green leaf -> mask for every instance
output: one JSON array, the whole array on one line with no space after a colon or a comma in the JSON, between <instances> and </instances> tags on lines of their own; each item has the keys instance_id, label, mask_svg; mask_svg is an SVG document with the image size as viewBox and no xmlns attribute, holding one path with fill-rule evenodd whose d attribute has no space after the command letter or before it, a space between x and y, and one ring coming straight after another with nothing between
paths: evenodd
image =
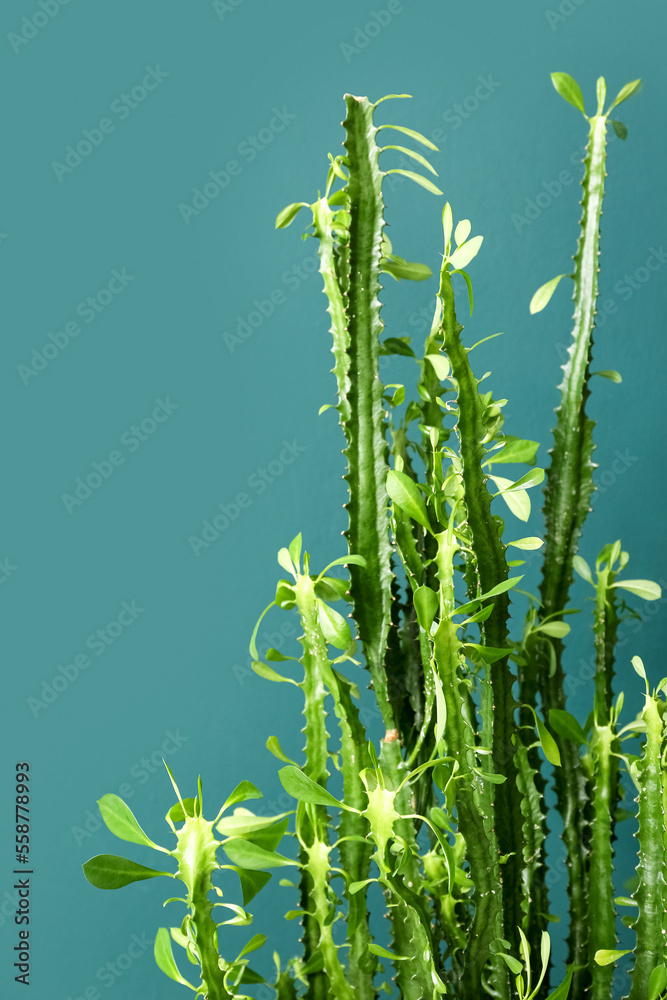
<instances>
[{"instance_id":1,"label":"green leaf","mask_svg":"<svg viewBox=\"0 0 667 1000\"><path fill-rule=\"evenodd\" d=\"M500 491L497 495L501 497L513 514L525 523L528 519L531 512L531 502L528 494L525 490L512 491L508 489L514 485L512 481L501 477L489 475L489 478L499 487Z\"/></svg>"},{"instance_id":2,"label":"green leaf","mask_svg":"<svg viewBox=\"0 0 667 1000\"><path fill-rule=\"evenodd\" d=\"M424 500L417 484L406 473L390 470L387 477L387 492L390 498L410 517L431 532L430 524Z\"/></svg>"},{"instance_id":3,"label":"green leaf","mask_svg":"<svg viewBox=\"0 0 667 1000\"><path fill-rule=\"evenodd\" d=\"M154 955L156 963L161 970L171 979L196 991L197 988L188 982L181 974L176 964L173 954L170 934L168 928L159 928L156 937L154 947Z\"/></svg>"},{"instance_id":4,"label":"green leaf","mask_svg":"<svg viewBox=\"0 0 667 1000\"><path fill-rule=\"evenodd\" d=\"M433 175L437 176L437 172L426 158L421 154L409 148L399 145L389 145L382 147L382 151L390 149L399 151L403 153L418 162L429 170Z\"/></svg>"},{"instance_id":5,"label":"green leaf","mask_svg":"<svg viewBox=\"0 0 667 1000\"><path fill-rule=\"evenodd\" d=\"M315 593L317 597L327 601L335 601L344 599L348 596L350 585L349 580L336 577L323 576L318 578L314 581L315 585Z\"/></svg>"},{"instance_id":6,"label":"green leaf","mask_svg":"<svg viewBox=\"0 0 667 1000\"><path fill-rule=\"evenodd\" d=\"M349 895L353 895L357 893L366 886L371 883L377 881L375 878L370 878L365 880L353 882L349 885L348 890Z\"/></svg>"},{"instance_id":7,"label":"green leaf","mask_svg":"<svg viewBox=\"0 0 667 1000\"><path fill-rule=\"evenodd\" d=\"M464 644L464 648L473 648L485 663L493 663L508 656L512 652L512 648L500 648L485 646L475 643L470 642Z\"/></svg>"},{"instance_id":8,"label":"green leaf","mask_svg":"<svg viewBox=\"0 0 667 1000\"><path fill-rule=\"evenodd\" d=\"M288 547L288 551L291 558L296 567L299 567L302 548L302 533L300 532L292 541Z\"/></svg>"},{"instance_id":9,"label":"green leaf","mask_svg":"<svg viewBox=\"0 0 667 1000\"><path fill-rule=\"evenodd\" d=\"M434 670L434 677L436 701L436 714L435 743L436 747L442 738L445 730L447 717L447 705L442 685L442 682L438 674Z\"/></svg>"},{"instance_id":10,"label":"green leaf","mask_svg":"<svg viewBox=\"0 0 667 1000\"><path fill-rule=\"evenodd\" d=\"M523 964L515 958L499 950L498 954L507 964L513 974L521 974L523 970Z\"/></svg>"},{"instance_id":11,"label":"green leaf","mask_svg":"<svg viewBox=\"0 0 667 1000\"><path fill-rule=\"evenodd\" d=\"M667 987L667 967L663 964L656 966L651 973L648 986L648 996L647 1000L657 1000Z\"/></svg>"},{"instance_id":12,"label":"green leaf","mask_svg":"<svg viewBox=\"0 0 667 1000\"><path fill-rule=\"evenodd\" d=\"M493 463L516 463L527 464L532 466L535 464L537 452L539 448L539 442L521 439L511 436L505 436L503 439L503 446L501 450L489 452L486 458L486 462Z\"/></svg>"},{"instance_id":13,"label":"green leaf","mask_svg":"<svg viewBox=\"0 0 667 1000\"><path fill-rule=\"evenodd\" d=\"M400 355L415 358L414 351L410 348L409 343L410 338L401 338L389 337L382 343L380 353L383 355Z\"/></svg>"},{"instance_id":14,"label":"green leaf","mask_svg":"<svg viewBox=\"0 0 667 1000\"><path fill-rule=\"evenodd\" d=\"M641 79L637 79L623 86L615 99L608 109L607 114L615 107L641 91L642 83Z\"/></svg>"},{"instance_id":15,"label":"green leaf","mask_svg":"<svg viewBox=\"0 0 667 1000\"><path fill-rule=\"evenodd\" d=\"M545 477L545 471L541 468L535 468L530 470L518 480L502 490L503 494L511 493L526 490L542 483Z\"/></svg>"},{"instance_id":16,"label":"green leaf","mask_svg":"<svg viewBox=\"0 0 667 1000\"><path fill-rule=\"evenodd\" d=\"M156 847L140 826L130 809L122 799L113 794L106 794L97 802L105 825L112 833L123 840L151 847Z\"/></svg>"},{"instance_id":17,"label":"green leaf","mask_svg":"<svg viewBox=\"0 0 667 1000\"><path fill-rule=\"evenodd\" d=\"M531 314L535 314L543 310L549 302L558 284L563 277L572 277L568 274L561 274L554 278L549 280L534 293L529 306L529 310Z\"/></svg>"},{"instance_id":18,"label":"green leaf","mask_svg":"<svg viewBox=\"0 0 667 1000\"><path fill-rule=\"evenodd\" d=\"M605 966L614 963L619 959L625 955L631 953L632 949L624 950L616 950L598 949L594 955L594 959L597 964L601 966Z\"/></svg>"},{"instance_id":19,"label":"green leaf","mask_svg":"<svg viewBox=\"0 0 667 1000\"><path fill-rule=\"evenodd\" d=\"M625 906L638 907L638 902L630 897L620 896L614 899L614 904L621 906ZM635 814L630 813L630 816Z\"/></svg>"},{"instance_id":20,"label":"green leaf","mask_svg":"<svg viewBox=\"0 0 667 1000\"><path fill-rule=\"evenodd\" d=\"M505 544L524 550L536 550L541 548L544 544L543 540L535 536L530 536L514 541L508 542Z\"/></svg>"},{"instance_id":21,"label":"green leaf","mask_svg":"<svg viewBox=\"0 0 667 1000\"><path fill-rule=\"evenodd\" d=\"M247 926L253 921L253 917L236 904L223 903L218 905L231 910L235 915L233 918L219 922L217 926L224 926L228 925L235 926Z\"/></svg>"},{"instance_id":22,"label":"green leaf","mask_svg":"<svg viewBox=\"0 0 667 1000\"><path fill-rule=\"evenodd\" d=\"M245 835L243 839L247 840L269 851L273 851L277 849L286 833L289 823L289 816L265 829L256 831L251 834Z\"/></svg>"},{"instance_id":23,"label":"green leaf","mask_svg":"<svg viewBox=\"0 0 667 1000\"><path fill-rule=\"evenodd\" d=\"M395 173L400 174L414 181L427 190L432 193L441 196L443 193L435 184L423 176L413 171L407 170L400 168L393 168L385 172L388 174Z\"/></svg>"},{"instance_id":24,"label":"green leaf","mask_svg":"<svg viewBox=\"0 0 667 1000\"><path fill-rule=\"evenodd\" d=\"M240 980L240 984L253 984L266 983L265 978L249 967L245 967Z\"/></svg>"},{"instance_id":25,"label":"green leaf","mask_svg":"<svg viewBox=\"0 0 667 1000\"><path fill-rule=\"evenodd\" d=\"M495 607L493 603L484 607L468 618L462 623L463 625L472 624L485 621L489 618ZM517 561L517 564L522 564L524 561Z\"/></svg>"},{"instance_id":26,"label":"green leaf","mask_svg":"<svg viewBox=\"0 0 667 1000\"><path fill-rule=\"evenodd\" d=\"M296 576L296 570L292 560L288 549L283 547L279 551L277 555L277 560L280 566L292 575Z\"/></svg>"},{"instance_id":27,"label":"green leaf","mask_svg":"<svg viewBox=\"0 0 667 1000\"><path fill-rule=\"evenodd\" d=\"M596 93L598 104L598 114L602 114L604 104L606 97L606 82L604 77L599 77L596 83Z\"/></svg>"},{"instance_id":28,"label":"green leaf","mask_svg":"<svg viewBox=\"0 0 667 1000\"><path fill-rule=\"evenodd\" d=\"M568 967L565 979L563 981L553 992L549 994L547 1000L568 1000L573 973L584 967L572 964Z\"/></svg>"},{"instance_id":29,"label":"green leaf","mask_svg":"<svg viewBox=\"0 0 667 1000\"><path fill-rule=\"evenodd\" d=\"M413 596L413 600L418 621L421 628L428 632L430 629L438 609L439 601L438 596L432 589L427 586L422 586L414 590Z\"/></svg>"},{"instance_id":30,"label":"green leaf","mask_svg":"<svg viewBox=\"0 0 667 1000\"><path fill-rule=\"evenodd\" d=\"M238 955L236 961L238 961L246 955L262 947L267 939L265 935L261 934L255 934Z\"/></svg>"},{"instance_id":31,"label":"green leaf","mask_svg":"<svg viewBox=\"0 0 667 1000\"><path fill-rule=\"evenodd\" d=\"M454 240L457 246L461 245L468 237L471 231L471 223L468 219L459 221L454 232Z\"/></svg>"},{"instance_id":32,"label":"green leaf","mask_svg":"<svg viewBox=\"0 0 667 1000\"><path fill-rule=\"evenodd\" d=\"M488 599L486 598L497 596L513 588L523 579L523 575L514 577L500 583L487 592L480 596L479 600Z\"/></svg>"},{"instance_id":33,"label":"green leaf","mask_svg":"<svg viewBox=\"0 0 667 1000\"><path fill-rule=\"evenodd\" d=\"M446 814L442 808L435 806L431 808L429 815L432 821L440 827L444 829L451 830L450 824Z\"/></svg>"},{"instance_id":34,"label":"green leaf","mask_svg":"<svg viewBox=\"0 0 667 1000\"><path fill-rule=\"evenodd\" d=\"M382 129L389 128L403 133L418 141L425 146L435 151L439 151L437 146L436 146L428 139L420 133L407 127L387 124L383 124L378 127L378 131Z\"/></svg>"},{"instance_id":35,"label":"green leaf","mask_svg":"<svg viewBox=\"0 0 667 1000\"><path fill-rule=\"evenodd\" d=\"M317 805L322 805L332 808L347 808L325 789L310 778L299 768L294 766L288 766L283 768L278 772L279 778L284 789L297 800Z\"/></svg>"},{"instance_id":36,"label":"green leaf","mask_svg":"<svg viewBox=\"0 0 667 1000\"><path fill-rule=\"evenodd\" d=\"M541 985L545 972L548 967L549 959L551 951L551 941L548 932L543 930L541 936L540 952L542 967L542 976L539 981L538 986Z\"/></svg>"},{"instance_id":37,"label":"green leaf","mask_svg":"<svg viewBox=\"0 0 667 1000\"><path fill-rule=\"evenodd\" d=\"M438 354L429 354L425 356L425 360L428 360L432 366L439 380L443 381L450 375L450 365L448 360L444 355Z\"/></svg>"},{"instance_id":38,"label":"green leaf","mask_svg":"<svg viewBox=\"0 0 667 1000\"><path fill-rule=\"evenodd\" d=\"M186 816L195 816L195 799L190 797L183 800L183 802L177 802L172 806L167 815L174 823L184 821Z\"/></svg>"},{"instance_id":39,"label":"green leaf","mask_svg":"<svg viewBox=\"0 0 667 1000\"><path fill-rule=\"evenodd\" d=\"M647 680L646 675L645 668L643 662L639 656L632 656L632 663L633 667L637 674L641 677L646 681ZM627 725L625 728L628 729Z\"/></svg>"},{"instance_id":40,"label":"green leaf","mask_svg":"<svg viewBox=\"0 0 667 1000\"><path fill-rule=\"evenodd\" d=\"M570 626L566 623L561 621L550 621L538 626L534 631L555 638L561 639L568 635L571 630Z\"/></svg>"},{"instance_id":41,"label":"green leaf","mask_svg":"<svg viewBox=\"0 0 667 1000\"><path fill-rule=\"evenodd\" d=\"M234 838L222 843L223 849L233 864L242 868L253 871L262 870L268 868L290 866L298 866L298 862L272 851L266 849L248 840Z\"/></svg>"},{"instance_id":42,"label":"green leaf","mask_svg":"<svg viewBox=\"0 0 667 1000\"><path fill-rule=\"evenodd\" d=\"M376 107L380 103L388 99L411 99L413 95L405 94L388 94L377 100L373 106Z\"/></svg>"},{"instance_id":43,"label":"green leaf","mask_svg":"<svg viewBox=\"0 0 667 1000\"><path fill-rule=\"evenodd\" d=\"M230 806L245 801L253 799L261 799L263 796L260 790L250 781L245 780L240 782L230 794L225 802L221 811L225 810Z\"/></svg>"},{"instance_id":44,"label":"green leaf","mask_svg":"<svg viewBox=\"0 0 667 1000\"><path fill-rule=\"evenodd\" d=\"M591 373L591 375L597 375L603 377L612 381L619 384L622 383L622 377L618 371L612 370L602 370Z\"/></svg>"},{"instance_id":45,"label":"green leaf","mask_svg":"<svg viewBox=\"0 0 667 1000\"><path fill-rule=\"evenodd\" d=\"M296 686L299 686L298 682L290 678L282 676L267 664L260 661L254 661L251 665L252 669L257 675L273 682L290 683Z\"/></svg>"},{"instance_id":46,"label":"green leaf","mask_svg":"<svg viewBox=\"0 0 667 1000\"><path fill-rule=\"evenodd\" d=\"M559 94L567 101L584 114L585 110L583 96L579 85L569 74L561 72L553 72L551 76L552 83Z\"/></svg>"},{"instance_id":47,"label":"green leaf","mask_svg":"<svg viewBox=\"0 0 667 1000\"><path fill-rule=\"evenodd\" d=\"M324 964L324 959L321 950L317 949L305 963L301 968L302 975L310 975L316 972L322 971ZM282 1000L282 993L278 999L278 1000ZM292 999L293 994L290 994L290 1000Z\"/></svg>"},{"instance_id":48,"label":"green leaf","mask_svg":"<svg viewBox=\"0 0 667 1000\"><path fill-rule=\"evenodd\" d=\"M330 408L335 408L335 404L324 404L319 408L318 412L318 416Z\"/></svg>"},{"instance_id":49,"label":"green leaf","mask_svg":"<svg viewBox=\"0 0 667 1000\"><path fill-rule=\"evenodd\" d=\"M485 772L478 768L474 767L471 769L477 774L480 779L499 785L506 781L506 776L491 772Z\"/></svg>"},{"instance_id":50,"label":"green leaf","mask_svg":"<svg viewBox=\"0 0 667 1000\"><path fill-rule=\"evenodd\" d=\"M552 708L549 712L549 721L551 726L556 733L564 738L572 740L582 745L587 742L585 733L576 718L566 711Z\"/></svg>"},{"instance_id":51,"label":"green leaf","mask_svg":"<svg viewBox=\"0 0 667 1000\"><path fill-rule=\"evenodd\" d=\"M266 651L266 659L272 662L283 662L295 659L295 657L288 656L283 654L278 650L274 648L268 648Z\"/></svg>"},{"instance_id":52,"label":"green leaf","mask_svg":"<svg viewBox=\"0 0 667 1000\"><path fill-rule=\"evenodd\" d=\"M456 249L448 258L450 264L452 268L459 269L465 268L474 258L480 250L484 237L480 235L472 238Z\"/></svg>"},{"instance_id":53,"label":"green leaf","mask_svg":"<svg viewBox=\"0 0 667 1000\"><path fill-rule=\"evenodd\" d=\"M426 265L416 262L409 262L400 257L393 255L382 258L381 270L389 273L398 280L403 279L407 280L420 281L428 279L432 274L431 269Z\"/></svg>"},{"instance_id":54,"label":"green leaf","mask_svg":"<svg viewBox=\"0 0 667 1000\"><path fill-rule=\"evenodd\" d=\"M277 586L274 604L285 610L290 610L294 608L296 604L294 588L285 581L280 580ZM253 636L253 641L250 647L251 655L257 657L257 652Z\"/></svg>"},{"instance_id":55,"label":"green leaf","mask_svg":"<svg viewBox=\"0 0 667 1000\"><path fill-rule=\"evenodd\" d=\"M242 892L243 904L244 906L248 905L268 882L273 876L267 872L250 870L234 866L234 869L238 874Z\"/></svg>"},{"instance_id":56,"label":"green leaf","mask_svg":"<svg viewBox=\"0 0 667 1000\"><path fill-rule=\"evenodd\" d=\"M627 140L628 130L624 123L617 120L610 120L610 123L614 131L618 138L622 140Z\"/></svg>"},{"instance_id":57,"label":"green leaf","mask_svg":"<svg viewBox=\"0 0 667 1000\"><path fill-rule=\"evenodd\" d=\"M301 207L309 207L307 203L292 203L282 210L278 215L276 219L275 228L279 229L288 227L297 215Z\"/></svg>"},{"instance_id":58,"label":"green leaf","mask_svg":"<svg viewBox=\"0 0 667 1000\"><path fill-rule=\"evenodd\" d=\"M318 599L317 604L318 623L327 642L339 649L348 649L352 641L350 627L346 619L338 612Z\"/></svg>"},{"instance_id":59,"label":"green leaf","mask_svg":"<svg viewBox=\"0 0 667 1000\"><path fill-rule=\"evenodd\" d=\"M198 965L197 960L193 956L188 948L189 940L187 936L182 932L180 928L170 927L169 930L171 938L173 941L186 950L186 957L191 964ZM166 902L172 902L178 900L167 900L164 905L166 906Z\"/></svg>"},{"instance_id":60,"label":"green leaf","mask_svg":"<svg viewBox=\"0 0 667 1000\"><path fill-rule=\"evenodd\" d=\"M560 754L556 743L546 727L535 711L531 706L527 706L534 716L536 723L539 741L546 758L553 766L561 766Z\"/></svg>"},{"instance_id":61,"label":"green leaf","mask_svg":"<svg viewBox=\"0 0 667 1000\"><path fill-rule=\"evenodd\" d=\"M328 564L325 568L319 575L318 579L323 577L325 573L327 573L330 568L340 565L354 565L366 568L367 564L365 558L359 555L351 554L339 558Z\"/></svg>"},{"instance_id":62,"label":"green leaf","mask_svg":"<svg viewBox=\"0 0 667 1000\"><path fill-rule=\"evenodd\" d=\"M160 876L176 877L171 873L152 869L123 858L112 855L100 855L88 860L83 866L84 875L89 882L98 888L108 890L116 889L134 882Z\"/></svg>"},{"instance_id":63,"label":"green leaf","mask_svg":"<svg viewBox=\"0 0 667 1000\"><path fill-rule=\"evenodd\" d=\"M451 242L451 238L453 225L453 217L451 207L448 201L443 208L442 216L444 239L446 249Z\"/></svg>"},{"instance_id":64,"label":"green leaf","mask_svg":"<svg viewBox=\"0 0 667 1000\"><path fill-rule=\"evenodd\" d=\"M473 313L474 301L471 279L465 270L456 268L451 271L451 273L461 275L464 279L467 287L471 317ZM484 339L492 339L493 336L497 336L500 334L496 334ZM473 348L467 349L472 350Z\"/></svg>"},{"instance_id":65,"label":"green leaf","mask_svg":"<svg viewBox=\"0 0 667 1000\"><path fill-rule=\"evenodd\" d=\"M298 766L294 761L285 754L280 745L277 737L271 735L267 740L265 744L270 753L278 759L288 764Z\"/></svg>"},{"instance_id":66,"label":"green leaf","mask_svg":"<svg viewBox=\"0 0 667 1000\"><path fill-rule=\"evenodd\" d=\"M663 594L661 588L657 583L647 580L624 580L614 582L611 586L629 591L647 601L659 600Z\"/></svg>"},{"instance_id":67,"label":"green leaf","mask_svg":"<svg viewBox=\"0 0 667 1000\"><path fill-rule=\"evenodd\" d=\"M225 817L218 822L216 829L222 834L229 837L250 834L263 829L284 818L289 813L284 813L268 817L262 816L249 815L244 813L235 813L233 816Z\"/></svg>"},{"instance_id":68,"label":"green leaf","mask_svg":"<svg viewBox=\"0 0 667 1000\"><path fill-rule=\"evenodd\" d=\"M573 558L573 569L579 576L592 585L595 586L592 576L591 570L587 562L579 555L575 555Z\"/></svg>"},{"instance_id":69,"label":"green leaf","mask_svg":"<svg viewBox=\"0 0 667 1000\"><path fill-rule=\"evenodd\" d=\"M408 960L410 956L399 956L385 948L374 943L370 943L368 946L368 950L375 955L394 961L399 961Z\"/></svg>"}]
</instances>

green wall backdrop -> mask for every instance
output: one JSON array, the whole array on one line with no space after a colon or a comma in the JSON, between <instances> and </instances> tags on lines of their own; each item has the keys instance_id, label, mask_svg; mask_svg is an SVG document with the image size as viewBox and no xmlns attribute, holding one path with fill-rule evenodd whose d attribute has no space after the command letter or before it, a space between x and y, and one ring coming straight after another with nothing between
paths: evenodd
<instances>
[{"instance_id":1,"label":"green wall backdrop","mask_svg":"<svg viewBox=\"0 0 667 1000\"><path fill-rule=\"evenodd\" d=\"M601 304L594 366L622 371L622 385L597 378L591 408L597 428L598 492L581 551L591 561L605 542L621 536L634 577L667 579L663 497L666 231L665 11L659 3L612 0L478 0L458 5L438 0L160 2L156 0L5 0L2 11L3 213L0 221L5 325L2 372L3 526L0 549L4 635L0 900L0 988L7 999L108 1000L186 996L153 966L152 942L157 925L181 921L175 903L165 914L161 879L103 895L83 881L80 864L93 854L124 851L99 822L96 801L105 792L123 793L150 835L160 840L173 796L159 758L164 756L189 795L200 772L212 811L242 777L263 787L267 812L280 796L276 762L263 747L271 733L295 756L301 748L299 692L258 679L248 668L247 639L280 574L274 554L300 530L319 566L345 553L342 439L334 411L316 412L334 397L328 323L311 241L300 241L300 218L288 232L274 231L274 216L289 201L313 201L342 139L343 94L412 93L413 100L381 104L375 121L409 125L434 138L441 152L432 156L446 197L486 240L472 267L476 307L467 342L504 330L477 353L477 371L493 370L489 386L508 399L506 429L542 441L538 462L545 463L572 303L562 287L545 313L531 318L527 302L541 282L567 269L574 251L585 122L552 88L548 72L563 69L579 80L590 107L599 73L612 91L641 75L645 90L621 111L630 133L625 144L611 134L602 240ZM13 774L16 761L30 761L32 779L31 995L14 978ZM438 269L443 200L402 179L386 186L387 216L396 253ZM618 663L632 712L642 703L630 656L642 655L655 682L664 674L665 605L634 602L641 617L624 625ZM386 333L423 340L437 285L427 282L384 285ZM293 952L299 929L281 918L294 904L291 890L269 888L257 900L254 928L228 930L231 951L254 932L272 933L285 959ZM569 669L579 679L588 677L587 592L577 584L575 599L584 610L569 646ZM267 621L261 641L288 649L296 641L296 623L285 615ZM629 825L618 861L619 892L634 866ZM588 681L576 688L571 710L585 717L592 689ZM390 359L381 373L388 383L410 376L401 359ZM552 891L553 909L562 908L566 880L560 875ZM526 534L542 531L538 495ZM127 844L127 855L152 865L151 853ZM566 921L552 927L560 960ZM526 589L535 589L536 560L528 560ZM269 974L271 947L255 964Z\"/></svg>"}]
</instances>

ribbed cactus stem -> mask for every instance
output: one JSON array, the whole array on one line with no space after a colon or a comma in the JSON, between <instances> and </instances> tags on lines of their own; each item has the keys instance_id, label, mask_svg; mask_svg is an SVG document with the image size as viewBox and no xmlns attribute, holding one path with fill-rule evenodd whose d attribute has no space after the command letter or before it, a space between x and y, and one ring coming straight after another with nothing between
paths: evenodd
<instances>
[{"instance_id":1,"label":"ribbed cactus stem","mask_svg":"<svg viewBox=\"0 0 667 1000\"><path fill-rule=\"evenodd\" d=\"M646 1000L650 976L656 965L663 964L666 956L665 913L667 905L667 862L665 844L665 815L663 801L664 771L662 761L664 749L664 726L663 717L664 703L647 694L645 707L642 716L646 726L646 741L643 757L638 766L640 790L638 796L638 828L636 834L639 846L638 887L634 896L640 910L634 926L636 938L634 967L631 972L631 984L629 1000Z\"/></svg>"}]
</instances>

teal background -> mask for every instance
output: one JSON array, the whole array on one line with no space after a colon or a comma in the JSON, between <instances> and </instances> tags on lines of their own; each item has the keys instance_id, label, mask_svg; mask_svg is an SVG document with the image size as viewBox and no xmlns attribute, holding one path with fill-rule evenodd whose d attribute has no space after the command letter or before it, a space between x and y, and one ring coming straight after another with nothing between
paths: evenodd
<instances>
[{"instance_id":1,"label":"teal background","mask_svg":"<svg viewBox=\"0 0 667 1000\"><path fill-rule=\"evenodd\" d=\"M32 780L32 995L39 1000L185 996L154 967L150 948L125 961L132 935L152 941L157 926L182 919L175 903L164 913L165 884L158 880L104 895L84 882L79 865L93 854L119 852L151 865L150 851L120 843L98 824L96 800L107 791L123 793L150 835L160 841L173 795L158 760L164 754L187 795L201 773L211 814L239 780L249 778L265 791L267 812L280 803L277 763L263 747L271 733L295 756L302 744L299 693L258 679L247 667L247 639L280 574L274 554L300 530L318 566L345 553L342 439L333 410L317 417L320 404L334 401L328 322L318 276L309 269L315 246L299 239L301 216L288 232L274 231L275 214L292 200L313 201L325 181L328 151L340 152L344 92L370 96L407 91L414 99L380 104L375 121L404 124L436 137L441 152L432 156L445 196L486 240L474 265L475 307L468 343L504 330L475 354L477 372L493 370L488 386L507 399L506 430L540 440L544 465L572 308L563 287L543 314L530 318L527 305L536 286L568 268L577 233L580 163L586 123L551 87L549 71L566 70L580 82L590 109L599 73L612 92L641 75L645 91L618 111L631 132L625 144L610 134L607 193L602 228L601 301L613 303L596 338L595 367L620 369L623 385L596 378L590 408L596 429L599 493L581 550L591 562L603 544L620 536L631 555L628 575L665 581L664 486L664 265L633 291L625 282L665 240L665 11L657 3L610 0L453 4L424 0L402 0L374 38L364 28L387 4L237 1L227 4L116 0L113 4L72 0L34 30L24 23L57 2L5 0L1 16L5 200L0 229L7 334L3 339L3 529L5 648L1 780L0 982L6 998L26 995L13 978L12 806L14 761L30 761ZM439 267L442 199L402 180L386 186L387 217L396 253ZM664 603L633 602L642 618L623 627L618 662L632 716L642 699L629 657L641 654L654 681L663 676ZM273 947L287 959L296 947L298 927L281 921L295 894L272 886L254 901L255 925L223 935L228 955L256 931L272 935L255 965L269 975ZM423 338L437 288L434 279L386 287L383 315L389 335ZM125 460L69 513L62 498L115 450ZM198 555L190 539L242 492L250 501ZM53 166L105 117L115 127L68 173ZM76 309L124 268L133 277L89 323ZM183 206L231 160L240 165L209 204L185 220ZM132 602L143 609L99 655L86 642ZM585 605L569 646L569 669L577 676L591 656ZM72 321L82 328L36 375L21 369ZM111 107L144 79L148 66L167 74L124 118ZM293 645L298 631L291 615L267 619L264 643ZM239 324L274 294L274 308L246 339L228 348ZM150 418L158 400L172 402L173 412L139 443L128 429ZM47 705L51 681L85 652L91 661ZM618 862L618 890L635 865L629 822ZM382 366L387 383L411 377L401 358ZM571 700L583 720L591 700L587 684ZM537 494L530 524L514 537L542 531ZM563 912L564 877L552 892L553 910ZM566 920L552 928L560 963ZM272 463L272 481L260 492L256 475ZM537 559L527 560L527 589L535 589ZM483 100L474 97L480 78L490 82ZM575 179L557 191L562 170ZM261 136L252 159L247 137ZM575 603L589 596L577 583Z\"/></svg>"}]
</instances>

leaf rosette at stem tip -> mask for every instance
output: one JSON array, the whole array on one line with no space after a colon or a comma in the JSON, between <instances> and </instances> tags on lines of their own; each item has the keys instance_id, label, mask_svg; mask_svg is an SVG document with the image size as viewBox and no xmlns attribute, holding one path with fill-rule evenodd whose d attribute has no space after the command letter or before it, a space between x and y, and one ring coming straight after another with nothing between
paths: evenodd
<instances>
[{"instance_id":1,"label":"leaf rosette at stem tip","mask_svg":"<svg viewBox=\"0 0 667 1000\"><path fill-rule=\"evenodd\" d=\"M264 935L256 935L234 960L228 961L219 955L218 928L227 925L246 926L252 922L252 915L243 908L271 877L264 869L298 864L293 860L276 853L275 848L285 832L287 814L267 817L255 816L246 808L238 808L226 819L223 815L230 807L263 796L250 781L242 781L228 797L214 820L204 820L201 778L196 797L183 799L169 767L165 764L178 800L165 816L166 821L177 840L176 848L170 850L155 843L148 837L124 801L114 794L104 795L98 802L103 821L112 834L124 840L150 848L174 859L177 864L177 871L156 870L114 855L102 855L90 859L83 866L86 879L100 889L117 889L136 881L163 876L181 881L185 887L185 897L171 896L164 903L181 902L189 908L179 928L159 928L153 949L157 966L170 978L211 1000L246 997L236 989L241 983L264 982L263 978L249 968L247 954L264 944ZM212 873L223 868L238 873L243 895L244 906L221 901L224 892L212 882ZM184 948L189 962L200 967L200 986L194 985L181 973L172 950L172 941ZM216 855L221 846L233 864L219 864ZM231 911L226 920L218 921L213 914L216 909ZM216 824L224 839L217 839L214 833ZM218 900L214 903L208 897L214 891Z\"/></svg>"}]
</instances>

